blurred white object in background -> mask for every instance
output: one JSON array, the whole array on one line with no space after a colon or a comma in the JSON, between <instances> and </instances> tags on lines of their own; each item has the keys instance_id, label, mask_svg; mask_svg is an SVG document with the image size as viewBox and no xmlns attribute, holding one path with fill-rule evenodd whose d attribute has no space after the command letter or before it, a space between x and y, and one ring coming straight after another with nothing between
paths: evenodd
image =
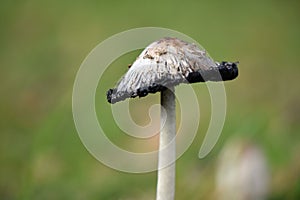
<instances>
[{"instance_id":1,"label":"blurred white object in background","mask_svg":"<svg viewBox=\"0 0 300 200\"><path fill-rule=\"evenodd\" d=\"M266 157L260 148L253 142L247 140L239 139L231 140L225 145L220 154L217 167L216 183L217 191L217 199L222 200L261 200L266 199L268 194L269 174Z\"/></svg>"}]
</instances>

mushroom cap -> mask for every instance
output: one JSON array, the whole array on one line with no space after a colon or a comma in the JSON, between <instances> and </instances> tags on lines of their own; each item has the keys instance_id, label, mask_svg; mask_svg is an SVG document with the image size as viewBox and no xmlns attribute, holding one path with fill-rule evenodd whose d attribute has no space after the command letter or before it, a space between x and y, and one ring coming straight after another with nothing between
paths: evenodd
<instances>
[{"instance_id":1,"label":"mushroom cap","mask_svg":"<svg viewBox=\"0 0 300 200\"><path fill-rule=\"evenodd\" d=\"M143 51L129 69L128 71L118 83L116 88L107 90L107 99L109 103L115 103L128 98L141 97L145 96L149 93L155 93L164 90L166 87L175 86L181 83L190 83L210 81L218 81L231 80L237 77L238 74L237 63L222 62L220 63L215 62L209 57L204 49L200 49L194 44L188 43L179 39L166 37L154 42L147 47Z\"/></svg>"}]
</instances>

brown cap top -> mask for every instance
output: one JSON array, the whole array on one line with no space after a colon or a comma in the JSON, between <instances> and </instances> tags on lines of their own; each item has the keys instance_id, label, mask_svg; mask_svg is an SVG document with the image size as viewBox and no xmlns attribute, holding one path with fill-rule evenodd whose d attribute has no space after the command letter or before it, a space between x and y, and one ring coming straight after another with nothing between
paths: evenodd
<instances>
[{"instance_id":1,"label":"brown cap top","mask_svg":"<svg viewBox=\"0 0 300 200\"><path fill-rule=\"evenodd\" d=\"M114 103L128 98L141 97L145 96L149 93L154 93L163 90L165 87L177 85L181 83L189 83L209 81L218 81L231 80L237 77L238 74L237 63L232 63L226 62L216 63L207 55L205 50L201 50L194 44L188 43L176 38L164 38L150 44L139 56L129 69L122 79L118 83L116 88L107 91L107 99L109 103Z\"/></svg>"}]
</instances>

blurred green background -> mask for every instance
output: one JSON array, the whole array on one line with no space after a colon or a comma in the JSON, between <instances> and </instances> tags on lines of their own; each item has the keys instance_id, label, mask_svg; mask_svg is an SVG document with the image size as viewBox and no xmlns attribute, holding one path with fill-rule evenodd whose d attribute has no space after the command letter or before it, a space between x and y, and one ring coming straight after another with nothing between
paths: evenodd
<instances>
[{"instance_id":1,"label":"blurred green background","mask_svg":"<svg viewBox=\"0 0 300 200\"><path fill-rule=\"evenodd\" d=\"M215 148L205 159L199 160L197 154L206 130L210 114L208 106L210 102L206 89L199 84L195 84L195 88L199 90L199 99L203 99L201 117L203 126L199 130L197 137L189 149L177 162L176 199L214 199L216 169L218 156L226 142L235 137L246 138L260 145L266 156L271 176L269 199L300 199L300 124L299 62L300 44L300 1L255 0L251 1L178 1L67 1L33 0L13 1L3 0L0 4L1 45L0 50L1 105L0 110L1 135L0 146L0 199L155 199L156 173L138 174L131 174L119 172L106 167L91 156L80 141L73 122L71 106L73 82L80 65L89 52L99 43L114 34L136 27L155 26L173 29L184 33L198 41L209 53L216 60L240 61L240 75L237 80L226 83L228 105L227 116L223 132ZM129 140L124 143L122 133L115 125L110 112L110 107L105 101L105 91L114 84L127 69L127 64L133 61L140 51L136 51L123 56L113 63L109 73L115 73L117 77L100 82L97 97L97 107L102 116L108 116L103 123L108 127L112 127L110 138L121 145L131 145ZM158 102L158 95L153 95L146 98ZM136 111L133 107L133 117Z\"/></svg>"}]
</instances>

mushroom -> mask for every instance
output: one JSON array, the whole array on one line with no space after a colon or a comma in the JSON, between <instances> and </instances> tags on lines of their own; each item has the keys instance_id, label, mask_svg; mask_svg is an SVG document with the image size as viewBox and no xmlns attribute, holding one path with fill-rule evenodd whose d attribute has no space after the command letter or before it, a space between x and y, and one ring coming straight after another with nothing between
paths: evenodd
<instances>
[{"instance_id":1,"label":"mushroom","mask_svg":"<svg viewBox=\"0 0 300 200\"><path fill-rule=\"evenodd\" d=\"M205 50L201 50L194 44L188 43L179 39L167 37L154 42L147 47L143 51L129 69L122 79L118 83L116 88L107 90L107 99L109 103L115 103L124 100L128 98L143 97L151 93L161 92L161 106L165 109L167 118L161 122L162 129L161 129L159 145L158 179L157 186L157 200L169 200L174 199L175 189L175 162L167 167L161 168L171 159L175 161L176 153L175 143L170 143L176 137L175 110L175 86L184 83L188 84L190 83L210 81L223 81L235 79L238 75L238 70L237 66L238 62L214 62L207 54ZM162 151L168 144L172 144L167 151Z\"/></svg>"},{"instance_id":2,"label":"mushroom","mask_svg":"<svg viewBox=\"0 0 300 200\"><path fill-rule=\"evenodd\" d=\"M259 144L252 140L243 138L229 138L229 139L223 148L218 158L216 178L216 195L215 199L221 200L234 199L251 199L260 200L267 199L269 191L270 172L268 166L267 158Z\"/></svg>"}]
</instances>

